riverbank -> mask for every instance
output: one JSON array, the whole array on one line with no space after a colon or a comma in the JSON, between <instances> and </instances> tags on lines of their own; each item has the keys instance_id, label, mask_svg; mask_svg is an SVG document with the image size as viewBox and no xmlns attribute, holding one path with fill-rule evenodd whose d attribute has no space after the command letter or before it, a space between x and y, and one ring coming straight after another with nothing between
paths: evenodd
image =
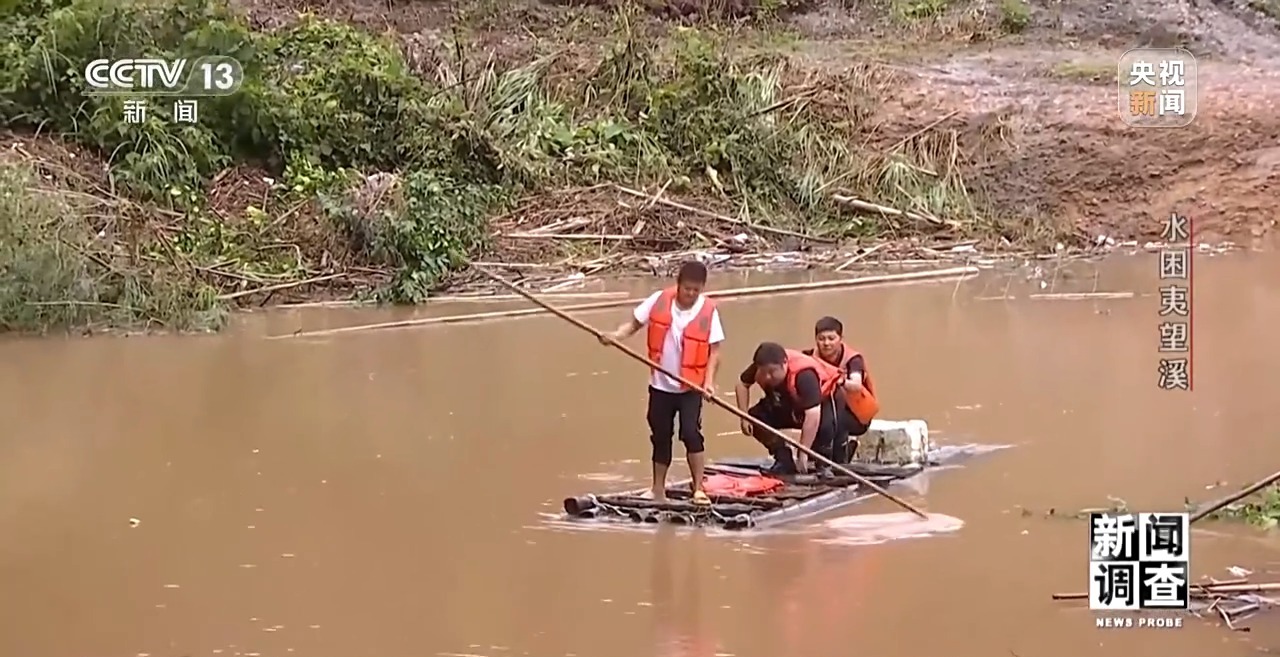
<instances>
[{"instance_id":1,"label":"riverbank","mask_svg":"<svg viewBox=\"0 0 1280 657\"><path fill-rule=\"evenodd\" d=\"M501 11L485 3L418 3L379 8L330 2L301 20L288 3L258 2L228 7L199 0L18 2L23 18L5 22L15 53L0 70L0 86L21 91L0 106L12 132L4 136L0 198L0 327L16 332L87 326L189 330L217 328L234 308L349 298L411 304L472 285L462 266L474 258L509 265L538 290L567 290L586 277L641 272L665 275L681 258L698 257L720 266L854 268L886 258L966 260L1096 253L1120 243L1154 241L1170 211L1192 215L1200 240L1244 244L1265 238L1274 223L1264 211L1279 161L1247 135L1275 134L1280 118L1268 109L1278 87L1257 62L1278 49L1273 22L1251 22L1254 64L1242 65L1224 34L1240 25L1206 20L1182 36L1221 59L1223 90L1207 81L1197 124L1177 131L1115 130L1112 87L1071 71L1096 70L1116 44L1092 43L1056 52L1070 7L1004 2L994 5L939 3L850 11L829 6L725 7L731 16L646 11L520 3ZM179 127L161 105L140 125L124 124L120 97L89 98L80 106L76 64L104 54L84 25L118 25L121 49L193 55L213 48L244 63L247 81L234 99L203 99L199 124ZM38 53L55 43L68 72L50 78ZM1228 107L1210 102L1218 90L1246 100Z\"/></svg>"}]
</instances>

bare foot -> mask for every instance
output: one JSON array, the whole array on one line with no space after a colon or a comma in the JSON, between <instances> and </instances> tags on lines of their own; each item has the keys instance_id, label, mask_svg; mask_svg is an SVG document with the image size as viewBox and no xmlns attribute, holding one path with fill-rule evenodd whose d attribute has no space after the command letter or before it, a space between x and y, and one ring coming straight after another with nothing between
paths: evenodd
<instances>
[{"instance_id":1,"label":"bare foot","mask_svg":"<svg viewBox=\"0 0 1280 657\"><path fill-rule=\"evenodd\" d=\"M647 497L656 502L666 502L667 498L665 493L665 489L653 489L648 492Z\"/></svg>"}]
</instances>

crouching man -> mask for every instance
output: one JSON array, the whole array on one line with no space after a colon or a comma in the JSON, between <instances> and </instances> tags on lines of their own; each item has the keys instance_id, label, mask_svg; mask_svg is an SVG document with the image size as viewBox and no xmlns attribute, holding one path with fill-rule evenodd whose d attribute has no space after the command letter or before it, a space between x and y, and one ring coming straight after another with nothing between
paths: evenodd
<instances>
[{"instance_id":1,"label":"crouching man","mask_svg":"<svg viewBox=\"0 0 1280 657\"><path fill-rule=\"evenodd\" d=\"M751 363L741 374L735 389L736 402L739 409L768 426L779 430L800 429L799 443L836 462L844 461L851 414L844 399L844 377L841 369L799 351L789 350L777 343L765 342L757 347ZM808 456L802 452L793 455L790 446L779 437L743 419L741 429L744 434L755 438L775 459L770 471L777 474L791 474L809 471ZM754 405L750 405L751 385L759 385L765 396Z\"/></svg>"}]
</instances>

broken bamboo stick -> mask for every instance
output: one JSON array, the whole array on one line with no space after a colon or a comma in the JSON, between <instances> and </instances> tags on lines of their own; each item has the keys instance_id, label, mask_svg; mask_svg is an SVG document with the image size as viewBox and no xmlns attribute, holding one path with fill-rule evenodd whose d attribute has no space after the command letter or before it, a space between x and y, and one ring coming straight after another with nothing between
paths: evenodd
<instances>
[{"instance_id":1,"label":"broken bamboo stick","mask_svg":"<svg viewBox=\"0 0 1280 657\"><path fill-rule=\"evenodd\" d=\"M928 271L903 273L802 283L760 286L710 291L704 295L711 298L727 299L785 294L820 290L838 289L929 280L937 281L968 278L980 272L979 268L970 266ZM460 323L496 319L505 319L547 314L541 307L524 309L439 317L420 318L381 323L269 336L265 339L279 339L295 337L320 337L365 331ZM568 312L586 312L638 305L644 299L627 299L569 306L561 309Z\"/></svg>"},{"instance_id":2,"label":"broken bamboo stick","mask_svg":"<svg viewBox=\"0 0 1280 657\"><path fill-rule=\"evenodd\" d=\"M840 265L835 268L834 271L839 272L844 270L850 266L863 259L885 246L888 243L884 243L875 245L850 258Z\"/></svg>"},{"instance_id":3,"label":"broken bamboo stick","mask_svg":"<svg viewBox=\"0 0 1280 657\"><path fill-rule=\"evenodd\" d=\"M224 301L237 299L255 294L274 292L337 279L347 277L347 273L334 274L274 284L261 287L243 290L232 293L218 295L216 299Z\"/></svg>"},{"instance_id":4,"label":"broken bamboo stick","mask_svg":"<svg viewBox=\"0 0 1280 657\"><path fill-rule=\"evenodd\" d=\"M1190 586L1192 595L1202 596L1215 596L1230 593L1255 593L1280 590L1280 583L1242 583L1235 579L1228 582L1213 583L1207 584L1193 582ZM1084 592L1073 592L1069 593L1052 593L1052 600L1076 600L1087 599L1089 594Z\"/></svg>"},{"instance_id":5,"label":"broken bamboo stick","mask_svg":"<svg viewBox=\"0 0 1280 657\"><path fill-rule=\"evenodd\" d=\"M1270 591L1280 591L1280 583L1246 583L1242 584L1207 585L1196 587L1196 590L1211 594L1238 593L1256 593Z\"/></svg>"},{"instance_id":6,"label":"broken bamboo stick","mask_svg":"<svg viewBox=\"0 0 1280 657\"><path fill-rule=\"evenodd\" d=\"M617 190L623 193L640 198L646 199L650 205L655 203L719 221L727 224L742 226L752 231L787 236L809 241L823 243L835 243L833 239L808 235L794 231L766 226L688 205L619 185L614 185Z\"/></svg>"},{"instance_id":7,"label":"broken bamboo stick","mask_svg":"<svg viewBox=\"0 0 1280 657\"><path fill-rule=\"evenodd\" d=\"M486 294L484 295L454 295L435 297L431 297L426 300L426 305L446 303L494 303L501 302L522 301L523 299L517 295L511 294ZM571 292L553 291L539 293L550 298L568 301L598 299L596 300L628 298L627 292Z\"/></svg>"},{"instance_id":8,"label":"broken bamboo stick","mask_svg":"<svg viewBox=\"0 0 1280 657\"><path fill-rule=\"evenodd\" d=\"M1094 300L1127 299L1135 297L1135 293L1131 292L1090 292L1086 293L1053 293L1031 294L1028 298L1034 300L1059 300L1063 301Z\"/></svg>"},{"instance_id":9,"label":"broken bamboo stick","mask_svg":"<svg viewBox=\"0 0 1280 657\"><path fill-rule=\"evenodd\" d=\"M524 233L512 233L500 236L505 238L520 239L570 240L588 241L629 241L634 239L634 235L628 234L538 234L530 232Z\"/></svg>"},{"instance_id":10,"label":"broken bamboo stick","mask_svg":"<svg viewBox=\"0 0 1280 657\"><path fill-rule=\"evenodd\" d=\"M945 225L954 227L954 222L945 221L939 218L915 212L906 211L865 201L851 196L837 194L830 197L837 202L867 212L877 213L888 216L907 218L918 222L931 224L939 226Z\"/></svg>"}]
</instances>

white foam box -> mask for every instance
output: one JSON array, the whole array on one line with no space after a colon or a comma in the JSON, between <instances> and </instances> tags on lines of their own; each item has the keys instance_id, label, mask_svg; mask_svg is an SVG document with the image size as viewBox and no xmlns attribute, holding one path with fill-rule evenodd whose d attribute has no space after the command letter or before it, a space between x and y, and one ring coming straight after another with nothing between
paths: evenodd
<instances>
[{"instance_id":1,"label":"white foam box","mask_svg":"<svg viewBox=\"0 0 1280 657\"><path fill-rule=\"evenodd\" d=\"M859 446L854 460L862 462L909 465L914 464L925 465L929 453L932 449L926 421L916 419L903 421L880 419L876 419L871 422L868 432L859 438Z\"/></svg>"}]
</instances>

